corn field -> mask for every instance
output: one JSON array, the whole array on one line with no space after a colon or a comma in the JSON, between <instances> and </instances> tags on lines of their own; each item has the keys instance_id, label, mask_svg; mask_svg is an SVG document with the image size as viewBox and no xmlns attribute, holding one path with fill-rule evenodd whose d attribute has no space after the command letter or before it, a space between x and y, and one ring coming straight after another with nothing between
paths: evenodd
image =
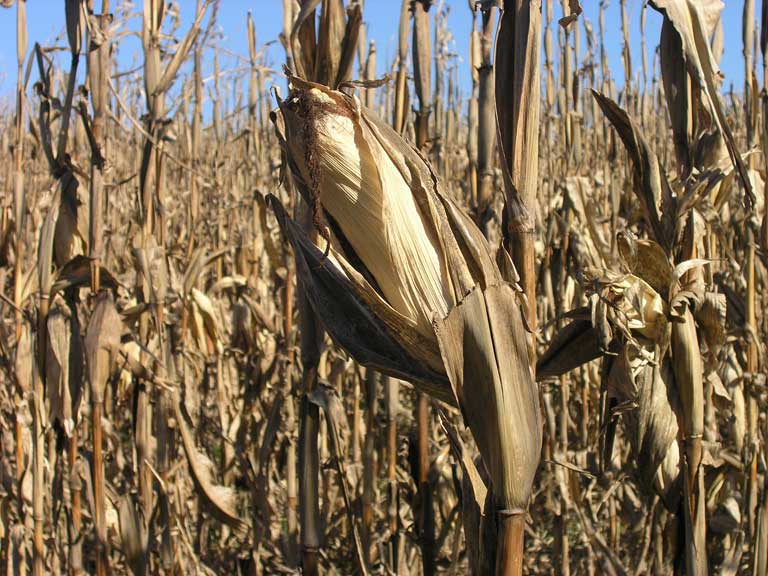
<instances>
[{"instance_id":1,"label":"corn field","mask_svg":"<svg viewBox=\"0 0 768 576\"><path fill-rule=\"evenodd\" d=\"M283 0L280 38L258 38L260 2L242 7L249 52L233 56L218 46L220 0L62 0L0 0L0 18L16 18L15 101L0 111L0 478L0 569L4 574L483 575L768 575L768 349L768 196L768 1L743 0L742 30L724 30L721 0L618 0L620 22L606 22L607 0L387 0L400 27L392 52L369 40L364 0ZM61 34L51 46L28 36L28 21L41 9L59 11ZM733 87L719 68L725 41L742 48L745 85ZM448 12L462 12L471 29L467 46L455 45ZM132 25L141 44L132 68L118 55ZM641 54L632 54L632 19L640 19ZM620 30L622 46L606 43L607 25ZM645 34L650 15L661 22L660 35ZM622 70L609 69L611 50L620 50ZM459 82L461 66L470 71L471 86Z\"/></svg>"}]
</instances>

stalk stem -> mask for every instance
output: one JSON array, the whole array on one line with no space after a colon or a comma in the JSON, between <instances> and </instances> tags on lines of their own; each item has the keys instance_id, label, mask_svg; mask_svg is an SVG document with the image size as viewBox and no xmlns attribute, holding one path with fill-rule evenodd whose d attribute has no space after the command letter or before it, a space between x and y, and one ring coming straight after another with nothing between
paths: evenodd
<instances>
[{"instance_id":1,"label":"stalk stem","mask_svg":"<svg viewBox=\"0 0 768 576\"><path fill-rule=\"evenodd\" d=\"M525 513L517 513L511 515L499 514L496 565L496 576L518 576L522 575L524 547Z\"/></svg>"},{"instance_id":2,"label":"stalk stem","mask_svg":"<svg viewBox=\"0 0 768 576\"><path fill-rule=\"evenodd\" d=\"M81 518L81 483L79 478L75 472L78 456L78 430L75 425L69 440L68 453L72 518L71 525L72 533L70 537L69 552L69 570L70 574L77 574L82 568L82 561L80 536L82 523Z\"/></svg>"},{"instance_id":3,"label":"stalk stem","mask_svg":"<svg viewBox=\"0 0 768 576\"><path fill-rule=\"evenodd\" d=\"M35 376L35 388L33 401L30 406L33 413L34 429L33 510L34 529L33 546L33 576L42 576L45 572L44 559L45 555L44 536L44 523L45 519L44 508L44 461L45 437L41 418L44 409L43 394L44 396L42 376Z\"/></svg>"},{"instance_id":4,"label":"stalk stem","mask_svg":"<svg viewBox=\"0 0 768 576\"><path fill-rule=\"evenodd\" d=\"M102 402L93 402L92 407L93 458L93 484L95 508L94 520L96 532L96 575L106 576L108 568L107 559L105 513L104 508L104 475L102 445L102 428L101 424Z\"/></svg>"}]
</instances>

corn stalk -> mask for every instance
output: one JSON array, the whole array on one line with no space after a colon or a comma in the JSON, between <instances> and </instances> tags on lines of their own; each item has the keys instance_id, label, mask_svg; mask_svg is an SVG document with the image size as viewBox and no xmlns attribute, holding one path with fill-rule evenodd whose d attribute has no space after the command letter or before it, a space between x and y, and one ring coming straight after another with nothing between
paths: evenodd
<instances>
[{"instance_id":1,"label":"corn stalk","mask_svg":"<svg viewBox=\"0 0 768 576\"><path fill-rule=\"evenodd\" d=\"M484 234L488 236L488 224L492 216L493 205L494 177L493 171L495 154L494 147L497 135L495 128L496 124L494 104L495 99L494 92L495 87L494 80L495 69L491 57L493 42L493 27L496 20L497 8L493 3L481 4L481 30L479 38L478 96L477 177L477 222Z\"/></svg>"},{"instance_id":2,"label":"corn stalk","mask_svg":"<svg viewBox=\"0 0 768 576\"><path fill-rule=\"evenodd\" d=\"M495 96L499 147L506 191L506 208L509 226L504 230L505 244L520 275L520 283L527 302L525 311L527 328L536 333L536 273L534 245L536 230L535 214L538 171L539 114L541 31L541 3L536 0L507 0L503 6L496 46L495 63ZM496 567L496 574L522 574L524 515L517 512L511 515L499 515L500 528ZM529 339L528 354L531 371L535 369L535 351Z\"/></svg>"}]
</instances>

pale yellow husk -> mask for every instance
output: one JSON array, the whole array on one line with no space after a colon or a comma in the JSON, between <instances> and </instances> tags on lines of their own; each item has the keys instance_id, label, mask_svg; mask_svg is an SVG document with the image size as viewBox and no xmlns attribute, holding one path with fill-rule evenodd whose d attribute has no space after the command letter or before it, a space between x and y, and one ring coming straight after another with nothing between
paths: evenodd
<instances>
[{"instance_id":1,"label":"pale yellow husk","mask_svg":"<svg viewBox=\"0 0 768 576\"><path fill-rule=\"evenodd\" d=\"M427 226L408 184L386 151L376 141L376 135L356 116L328 111L334 103L329 96L314 88L305 93L320 112L312 120L314 154L321 158L319 199L323 208L339 226L348 241L376 280L384 297L393 308L413 323L419 332L426 336L432 336L431 318L434 313L444 318L452 303L449 289L450 283L439 243ZM304 158L303 150L297 150L296 158ZM301 172L308 171L305 164ZM304 146L303 142L294 145Z\"/></svg>"}]
</instances>

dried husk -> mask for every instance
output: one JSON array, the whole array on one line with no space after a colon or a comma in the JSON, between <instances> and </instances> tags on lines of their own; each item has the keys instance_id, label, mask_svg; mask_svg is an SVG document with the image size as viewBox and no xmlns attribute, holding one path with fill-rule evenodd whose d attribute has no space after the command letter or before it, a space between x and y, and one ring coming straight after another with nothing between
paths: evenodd
<instances>
[{"instance_id":1,"label":"dried husk","mask_svg":"<svg viewBox=\"0 0 768 576\"><path fill-rule=\"evenodd\" d=\"M87 189L81 188L76 177L67 171L60 179L60 191L53 205L56 209L53 254L56 265L62 267L73 259L87 251L87 244L89 224L89 212L87 208Z\"/></svg>"},{"instance_id":2,"label":"dried husk","mask_svg":"<svg viewBox=\"0 0 768 576\"><path fill-rule=\"evenodd\" d=\"M208 350L207 342L211 343L214 350L221 354L223 350L223 342L220 335L219 324L213 302L207 295L193 287L191 291L191 301L189 305L193 308L192 312L194 317L202 320L202 325L198 324L198 332L201 337L199 343L203 352L207 354Z\"/></svg>"},{"instance_id":3,"label":"dried husk","mask_svg":"<svg viewBox=\"0 0 768 576\"><path fill-rule=\"evenodd\" d=\"M143 293L143 301L152 305L164 303L169 284L167 260L164 248L158 245L154 237L149 237L146 245L142 245L140 240L137 236L133 252L133 256L136 269L141 278L141 286Z\"/></svg>"},{"instance_id":4,"label":"dried husk","mask_svg":"<svg viewBox=\"0 0 768 576\"><path fill-rule=\"evenodd\" d=\"M50 408L50 421L58 421L66 435L70 436L77 421L80 402L82 395L82 368L84 364L83 345L77 317L63 301L56 299L47 317L46 386Z\"/></svg>"},{"instance_id":5,"label":"dried husk","mask_svg":"<svg viewBox=\"0 0 768 576\"><path fill-rule=\"evenodd\" d=\"M319 20L319 29L315 28L316 9L320 4L320 0L305 0L294 18L292 9L284 9L284 29L291 27L289 44L286 44L286 50L290 50L294 70L299 76L312 79L335 88L351 78L354 59L362 22L361 6L356 3L351 4L345 12L343 0L327 0L323 2Z\"/></svg>"},{"instance_id":6,"label":"dried husk","mask_svg":"<svg viewBox=\"0 0 768 576\"><path fill-rule=\"evenodd\" d=\"M634 275L642 279L665 300L668 296L670 285L673 278L673 268L669 258L659 244L651 240L638 239L629 231L617 233L617 245L620 263L626 272Z\"/></svg>"},{"instance_id":7,"label":"dried husk","mask_svg":"<svg viewBox=\"0 0 768 576\"><path fill-rule=\"evenodd\" d=\"M102 291L97 297L93 313L89 322L85 339L85 347L87 363L88 377L91 393L91 401L99 404L103 402L104 391L115 363L119 349L122 326L122 322L110 291Z\"/></svg>"},{"instance_id":8,"label":"dried husk","mask_svg":"<svg viewBox=\"0 0 768 576\"><path fill-rule=\"evenodd\" d=\"M687 551L686 558L687 574L708 574L707 565L704 478L701 470L703 453L702 440L704 429L704 395L703 368L697 333L689 299L684 294L673 303L674 313L671 335L673 369L681 400L683 428L683 444L685 451L684 469L685 473L683 492L685 499L684 514L686 526L686 539Z\"/></svg>"},{"instance_id":9,"label":"dried husk","mask_svg":"<svg viewBox=\"0 0 768 576\"><path fill-rule=\"evenodd\" d=\"M707 357L707 370L715 371L721 357L721 352L726 340L726 311L727 307L725 294L706 292L703 298L695 310L694 315L701 339L706 344L708 352Z\"/></svg>"},{"instance_id":10,"label":"dried husk","mask_svg":"<svg viewBox=\"0 0 768 576\"><path fill-rule=\"evenodd\" d=\"M608 316L611 325L618 330L624 343L616 359L608 362L610 366L604 386L609 399L616 398L615 410L625 412L628 433L638 464L637 468L647 487L656 489L669 509L675 510L680 490L678 479L680 471L680 457L677 444L678 426L676 412L678 393L670 366L664 359L669 346L670 330L666 305L660 295L643 279L632 274L609 283L603 291L603 298L612 304ZM666 260L658 250L650 252L656 257L647 258L647 263L642 264L641 250L634 250L634 267L645 271L648 279L662 286L668 286L661 277L667 270L663 264Z\"/></svg>"},{"instance_id":11,"label":"dried husk","mask_svg":"<svg viewBox=\"0 0 768 576\"><path fill-rule=\"evenodd\" d=\"M347 21L344 6L343 0L325 0L321 16L318 40L316 68L315 76L325 83L329 84L338 79L342 45L337 40L343 38Z\"/></svg>"},{"instance_id":12,"label":"dried husk","mask_svg":"<svg viewBox=\"0 0 768 576\"><path fill-rule=\"evenodd\" d=\"M29 325L26 322L22 324L21 334L16 346L14 367L14 371L16 378L16 382L22 395L32 391L33 373L35 363L34 358L33 339Z\"/></svg>"},{"instance_id":13,"label":"dried husk","mask_svg":"<svg viewBox=\"0 0 768 576\"><path fill-rule=\"evenodd\" d=\"M610 306L608 314L612 326L616 327L631 340L634 334L661 344L668 341L668 322L666 318L667 307L659 294L642 278L629 274L621 276L608 276L602 289L602 297Z\"/></svg>"},{"instance_id":14,"label":"dried husk","mask_svg":"<svg viewBox=\"0 0 768 576\"><path fill-rule=\"evenodd\" d=\"M608 379L604 384L608 392L608 397L618 399L618 406L622 406L629 440L632 446L636 469L646 488L655 490L659 494L668 510L676 511L680 496L680 454L677 442L678 428L677 417L672 403L676 403L677 393L670 363L666 361L659 363L658 350L652 342L644 341L644 354L632 344L626 344L616 359L611 362ZM633 409L626 410L627 404L634 405Z\"/></svg>"},{"instance_id":15,"label":"dried husk","mask_svg":"<svg viewBox=\"0 0 768 576\"><path fill-rule=\"evenodd\" d=\"M320 238L316 247L272 200L281 226L299 255L298 268L313 306L331 334L363 363L392 375L429 385L430 380L439 386L427 391L445 401L454 403L431 324L433 315L442 316L478 283L484 286L502 281L484 238L471 220L453 202L441 193L437 178L423 158L386 125L367 112L355 98L292 77L294 90L288 100L280 104L284 125L283 141L298 189L330 222L330 247ZM370 346L349 330L378 333L376 346ZM392 362L394 358L417 357L417 366L411 360ZM347 300L347 309L338 308L340 300ZM387 351L388 362L377 350ZM328 307L337 307L336 313L329 313Z\"/></svg>"},{"instance_id":16,"label":"dried husk","mask_svg":"<svg viewBox=\"0 0 768 576\"><path fill-rule=\"evenodd\" d=\"M441 374L437 344L421 338L402 321L382 298L372 299L373 288L360 288L365 281L361 276L350 278L327 258L323 260L323 253L304 235L299 227L288 217L278 200L272 199L272 206L284 233L293 246L297 264L297 273L310 303L335 341L349 352L362 365L411 382L442 401L455 403L446 375Z\"/></svg>"},{"instance_id":17,"label":"dried husk","mask_svg":"<svg viewBox=\"0 0 768 576\"><path fill-rule=\"evenodd\" d=\"M428 218L417 204L408 182L401 176L395 163L362 116L355 118L357 103L340 93L310 87L292 97L281 107L286 121L286 140L300 171L301 180L309 185L309 204L319 201L325 214L340 228L340 234L363 261L387 300L423 334L431 333L430 319L426 311L447 312L451 297L447 266ZM312 161L313 155L321 157L323 162ZM380 254L377 258L366 257L371 254ZM290 109L295 100L295 110Z\"/></svg>"},{"instance_id":18,"label":"dried husk","mask_svg":"<svg viewBox=\"0 0 768 576\"><path fill-rule=\"evenodd\" d=\"M605 397L602 419L609 424L622 415L637 466L637 471L645 487L658 493L669 510L677 510L681 491L680 474L681 460L678 442L678 392L670 360L665 359L670 339L670 323L667 318L668 308L662 297L648 282L652 282L660 289L668 290L673 278L673 270L663 250L655 242L635 240L630 234L621 234L619 245L622 264L627 269L643 274L642 278L631 273L623 275L610 274L598 280L600 298L594 299L591 321L586 321L587 311L574 311L575 320L556 333L539 365L546 375L560 375L597 356L604 356L602 389ZM606 461L612 460L613 426L608 426L604 445ZM605 335L601 322L607 322L610 331Z\"/></svg>"},{"instance_id":19,"label":"dried husk","mask_svg":"<svg viewBox=\"0 0 768 576\"><path fill-rule=\"evenodd\" d=\"M79 255L66 262L63 267L57 270L52 286L50 287L51 299L58 293L63 292L69 289L87 285L90 279L90 260L85 256ZM116 290L120 284L109 269L100 265L100 270L101 286L111 290Z\"/></svg>"}]
</instances>

